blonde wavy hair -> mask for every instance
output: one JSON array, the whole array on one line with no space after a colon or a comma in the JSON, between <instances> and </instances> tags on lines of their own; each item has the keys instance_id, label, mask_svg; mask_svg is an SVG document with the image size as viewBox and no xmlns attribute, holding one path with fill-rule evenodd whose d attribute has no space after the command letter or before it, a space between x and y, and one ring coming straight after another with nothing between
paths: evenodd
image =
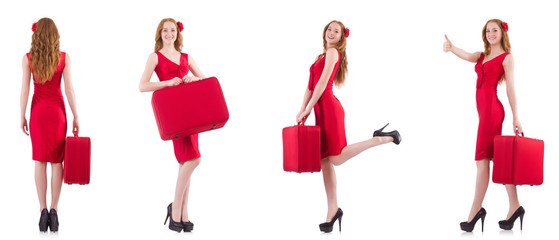
<instances>
[{"instance_id":1,"label":"blonde wavy hair","mask_svg":"<svg viewBox=\"0 0 559 240\"><path fill-rule=\"evenodd\" d=\"M36 29L32 35L31 48L29 52L31 65L31 69L34 75L35 82L43 84L50 80L56 71L60 60L59 32L53 20L49 18L42 18L37 22Z\"/></svg>"}]
</instances>

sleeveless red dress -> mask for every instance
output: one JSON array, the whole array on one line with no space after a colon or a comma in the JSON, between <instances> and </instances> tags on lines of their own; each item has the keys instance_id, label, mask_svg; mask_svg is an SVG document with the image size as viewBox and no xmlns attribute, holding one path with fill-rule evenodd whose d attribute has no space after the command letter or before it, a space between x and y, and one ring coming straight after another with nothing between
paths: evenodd
<instances>
[{"instance_id":1,"label":"sleeveless red dress","mask_svg":"<svg viewBox=\"0 0 559 240\"><path fill-rule=\"evenodd\" d=\"M321 132L321 159L331 156L339 155L344 147L347 146L344 121L345 113L340 101L335 97L332 90L335 77L341 60L338 52L338 59L330 76L326 87L320 98L314 107L316 125L320 126ZM322 74L325 64L325 56L322 56L322 58L314 63L311 67L308 88L314 95L314 90Z\"/></svg>"},{"instance_id":2,"label":"sleeveless red dress","mask_svg":"<svg viewBox=\"0 0 559 240\"><path fill-rule=\"evenodd\" d=\"M187 74L189 70L188 65L188 55L184 53L181 53L180 61L179 65L165 57L162 53L156 52L158 59L158 63L154 70L158 77L160 81L165 81L173 79L175 77L183 78ZM198 158L201 156L198 147L198 134L193 134L193 135L181 137L174 139L172 139L176 158L179 163Z\"/></svg>"},{"instance_id":3,"label":"sleeveless red dress","mask_svg":"<svg viewBox=\"0 0 559 240\"><path fill-rule=\"evenodd\" d=\"M478 76L477 80L476 101L479 118L479 122L477 138L475 160L480 160L488 158L493 159L494 142L494 136L501 135L502 129L502 124L504 120L504 108L497 95L497 84L504 74L503 62L505 58L509 53L504 53L484 63L483 62L485 57L483 52L474 68Z\"/></svg>"},{"instance_id":4,"label":"sleeveless red dress","mask_svg":"<svg viewBox=\"0 0 559 240\"><path fill-rule=\"evenodd\" d=\"M62 75L65 65L65 53L60 51L60 56L59 63L55 72L51 79L43 84L37 83L33 74L34 86L34 92L32 100L30 116L29 131L31 139L33 152L32 156L33 160L44 162L59 163L63 162L67 127L67 122L64 101L61 90L61 81ZM32 66L30 59L29 52L27 56L30 66Z\"/></svg>"}]
</instances>

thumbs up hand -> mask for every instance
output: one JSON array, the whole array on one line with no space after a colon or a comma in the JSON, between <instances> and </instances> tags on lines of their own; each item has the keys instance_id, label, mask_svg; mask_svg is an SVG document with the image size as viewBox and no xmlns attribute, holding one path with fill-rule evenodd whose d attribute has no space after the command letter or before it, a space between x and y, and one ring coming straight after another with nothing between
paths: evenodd
<instances>
[{"instance_id":1,"label":"thumbs up hand","mask_svg":"<svg viewBox=\"0 0 559 240\"><path fill-rule=\"evenodd\" d=\"M443 51L446 52L452 51L453 45L452 43L449 39L445 33L445 36L446 42L443 43Z\"/></svg>"}]
</instances>

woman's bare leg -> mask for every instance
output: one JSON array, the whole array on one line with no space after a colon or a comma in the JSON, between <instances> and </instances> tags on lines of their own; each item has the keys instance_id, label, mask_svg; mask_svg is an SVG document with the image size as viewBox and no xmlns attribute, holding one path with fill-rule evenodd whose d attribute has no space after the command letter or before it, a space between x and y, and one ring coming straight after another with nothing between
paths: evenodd
<instances>
[{"instance_id":1,"label":"woman's bare leg","mask_svg":"<svg viewBox=\"0 0 559 240\"><path fill-rule=\"evenodd\" d=\"M478 211L482 208L482 204L487 190L489 182L490 170L489 159L484 159L476 161L477 170L476 185L474 199L470 212L469 216L468 221L469 222L474 218Z\"/></svg>"},{"instance_id":2,"label":"woman's bare leg","mask_svg":"<svg viewBox=\"0 0 559 240\"><path fill-rule=\"evenodd\" d=\"M338 208L337 197L337 184L335 171L333 166L330 162L329 157L328 157L321 160L321 165L323 176L324 184L326 192L327 199L328 209L326 220L328 223L333 218L336 213Z\"/></svg>"},{"instance_id":3,"label":"woman's bare leg","mask_svg":"<svg viewBox=\"0 0 559 240\"><path fill-rule=\"evenodd\" d=\"M35 161L35 182L38 196L39 200L40 206L39 212L43 209L47 208L46 200L47 182L47 177L46 173L47 163L45 162Z\"/></svg>"},{"instance_id":4,"label":"woman's bare leg","mask_svg":"<svg viewBox=\"0 0 559 240\"><path fill-rule=\"evenodd\" d=\"M51 183L51 199L52 199L50 208L55 210L58 211L58 210L57 206L59 201L63 179L63 168L62 163L52 163L51 166L52 170Z\"/></svg>"},{"instance_id":5,"label":"woman's bare leg","mask_svg":"<svg viewBox=\"0 0 559 240\"><path fill-rule=\"evenodd\" d=\"M506 188L509 199L509 211L506 219L508 220L520 206L517 193L516 185L508 184L506 184L505 187Z\"/></svg>"},{"instance_id":6,"label":"woman's bare leg","mask_svg":"<svg viewBox=\"0 0 559 240\"><path fill-rule=\"evenodd\" d=\"M343 148L340 154L335 156L329 156L329 162L336 166L343 164L343 163L364 151L372 147L392 142L395 140L391 137L373 137L373 138L360 142L349 145Z\"/></svg>"},{"instance_id":7,"label":"woman's bare leg","mask_svg":"<svg viewBox=\"0 0 559 240\"><path fill-rule=\"evenodd\" d=\"M187 204L188 191L190 183L190 178L194 170L200 163L200 157L195 159L191 160L180 163L179 169L179 173L177 179L174 201L172 205L172 215L173 221L177 222L181 221L181 215L186 215L182 219L188 219L186 204Z\"/></svg>"}]
</instances>

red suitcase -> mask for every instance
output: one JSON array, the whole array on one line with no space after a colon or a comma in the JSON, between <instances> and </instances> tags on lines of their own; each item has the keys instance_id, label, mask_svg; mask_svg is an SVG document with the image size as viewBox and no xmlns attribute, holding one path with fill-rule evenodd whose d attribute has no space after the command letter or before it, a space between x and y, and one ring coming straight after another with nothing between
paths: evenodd
<instances>
[{"instance_id":1,"label":"red suitcase","mask_svg":"<svg viewBox=\"0 0 559 240\"><path fill-rule=\"evenodd\" d=\"M162 89L155 91L152 96L152 105L161 138L166 141L181 136L186 136L223 127L229 118L229 115L223 92L216 77L209 78Z\"/></svg>"},{"instance_id":2,"label":"red suitcase","mask_svg":"<svg viewBox=\"0 0 559 240\"><path fill-rule=\"evenodd\" d=\"M283 128L283 165L284 171L291 171L300 173L303 172L320 172L321 168L320 149L320 126L305 126L303 121L303 124L290 127Z\"/></svg>"},{"instance_id":3,"label":"red suitcase","mask_svg":"<svg viewBox=\"0 0 559 240\"><path fill-rule=\"evenodd\" d=\"M494 138L493 181L494 183L521 185L541 185L543 182L543 169L544 147L544 141L525 137L522 132L522 136L517 135L513 136L497 136Z\"/></svg>"},{"instance_id":4,"label":"red suitcase","mask_svg":"<svg viewBox=\"0 0 559 240\"><path fill-rule=\"evenodd\" d=\"M64 182L68 184L89 184L90 180L91 149L91 143L89 137L78 137L77 134L74 137L68 136L66 140L65 147L64 168L63 173L64 177Z\"/></svg>"}]
</instances>

